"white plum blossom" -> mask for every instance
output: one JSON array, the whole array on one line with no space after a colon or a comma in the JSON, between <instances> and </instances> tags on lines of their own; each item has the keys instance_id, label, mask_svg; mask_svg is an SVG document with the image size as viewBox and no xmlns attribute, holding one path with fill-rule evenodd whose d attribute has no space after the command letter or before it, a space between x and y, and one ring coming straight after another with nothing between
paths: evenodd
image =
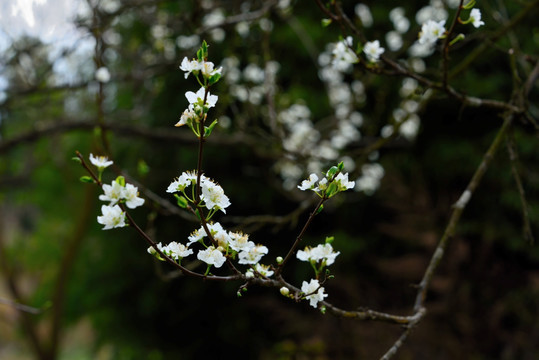
<instances>
[{"instance_id":1,"label":"white plum blossom","mask_svg":"<svg viewBox=\"0 0 539 360\"><path fill-rule=\"evenodd\" d=\"M186 257L192 254L193 253L192 249L189 249L186 245L179 243L173 241L163 248L162 251L164 253L168 256L176 260Z\"/></svg>"},{"instance_id":2,"label":"white plum blossom","mask_svg":"<svg viewBox=\"0 0 539 360\"><path fill-rule=\"evenodd\" d=\"M194 71L198 71L201 69L201 65L196 59L190 60L186 57L184 57L180 66L181 70L186 72L185 74L185 78L187 79L190 73Z\"/></svg>"},{"instance_id":3,"label":"white plum blossom","mask_svg":"<svg viewBox=\"0 0 539 360\"><path fill-rule=\"evenodd\" d=\"M111 185L105 184L103 184L102 188L104 192L104 194L99 196L99 200L105 201L109 201L111 206L112 205L117 204L119 201L123 199L124 188L123 187L118 181L114 180Z\"/></svg>"},{"instance_id":4,"label":"white plum blossom","mask_svg":"<svg viewBox=\"0 0 539 360\"><path fill-rule=\"evenodd\" d=\"M175 179L168 187L166 191L170 193L174 193L179 191L183 191L187 187L192 184L195 184L197 180L197 171L188 172L190 171L181 173L179 178ZM201 182L208 180L202 173L201 178Z\"/></svg>"},{"instance_id":5,"label":"white plum blossom","mask_svg":"<svg viewBox=\"0 0 539 360\"><path fill-rule=\"evenodd\" d=\"M319 302L324 300L328 295L324 293L324 288L320 286L319 281L315 279L311 279L311 280L308 284L305 280L302 283L301 291L306 295L305 298L310 301L310 306L316 308Z\"/></svg>"},{"instance_id":6,"label":"white plum blossom","mask_svg":"<svg viewBox=\"0 0 539 360\"><path fill-rule=\"evenodd\" d=\"M205 181L201 183L202 194L201 198L204 202L206 207L209 209L214 209L223 211L223 213L227 213L226 212L225 208L231 205L228 197L224 193L222 187L210 181Z\"/></svg>"},{"instance_id":7,"label":"white plum blossom","mask_svg":"<svg viewBox=\"0 0 539 360\"><path fill-rule=\"evenodd\" d=\"M303 250L298 250L296 255L299 260L303 261L314 262L325 261L325 265L330 265L334 263L335 259L340 253L334 251L332 246L328 243L324 244L321 244L314 248L307 247Z\"/></svg>"},{"instance_id":8,"label":"white plum blossom","mask_svg":"<svg viewBox=\"0 0 539 360\"><path fill-rule=\"evenodd\" d=\"M222 226L218 223L212 224L214 225L209 224L208 226L214 240L217 241L218 245L224 248L226 248L230 245L231 238L228 232L222 228Z\"/></svg>"},{"instance_id":9,"label":"white plum blossom","mask_svg":"<svg viewBox=\"0 0 539 360\"><path fill-rule=\"evenodd\" d=\"M200 105L203 102L206 90L204 87L202 87L195 93L191 91L186 92L185 95L190 104L196 105ZM206 99L206 101L204 105L210 108L215 106L217 102L218 98L218 96L216 95L212 95L208 92Z\"/></svg>"},{"instance_id":10,"label":"white plum blossom","mask_svg":"<svg viewBox=\"0 0 539 360\"><path fill-rule=\"evenodd\" d=\"M266 254L268 253L268 248L262 245L257 245L253 247L246 250L241 251L239 254L239 264L249 264L253 265L259 262L262 257Z\"/></svg>"},{"instance_id":11,"label":"white plum blossom","mask_svg":"<svg viewBox=\"0 0 539 360\"><path fill-rule=\"evenodd\" d=\"M301 185L296 186L301 190L304 191L310 189L314 189L315 185L315 184L318 180L319 179L317 175L313 173L313 174L310 175L308 179L302 181Z\"/></svg>"},{"instance_id":12,"label":"white plum blossom","mask_svg":"<svg viewBox=\"0 0 539 360\"><path fill-rule=\"evenodd\" d=\"M363 51L367 57L369 61L374 63L378 61L380 56L381 55L385 52L384 48L380 46L380 44L378 40L376 40L371 42L367 42L364 46Z\"/></svg>"},{"instance_id":13,"label":"white plum blossom","mask_svg":"<svg viewBox=\"0 0 539 360\"><path fill-rule=\"evenodd\" d=\"M199 251L197 255L197 258L202 261L209 265L212 265L218 268L222 266L226 260L226 258L221 251L217 248L217 249L213 246L211 246L207 248L207 249Z\"/></svg>"},{"instance_id":14,"label":"white plum blossom","mask_svg":"<svg viewBox=\"0 0 539 360\"><path fill-rule=\"evenodd\" d=\"M190 235L188 238L189 241L188 246L193 243L197 242L204 238L207 234L204 228L202 227L196 230L192 233Z\"/></svg>"},{"instance_id":15,"label":"white plum blossom","mask_svg":"<svg viewBox=\"0 0 539 360\"><path fill-rule=\"evenodd\" d=\"M340 253L341 252L335 252L333 249L332 245L328 243L324 244L321 244L314 248L313 251L314 258L318 261L320 260L324 260L326 265L330 265L334 263L335 259Z\"/></svg>"},{"instance_id":16,"label":"white plum blossom","mask_svg":"<svg viewBox=\"0 0 539 360\"><path fill-rule=\"evenodd\" d=\"M266 277L271 277L274 273L275 272L270 269L270 266L257 263L255 266L255 270L260 274Z\"/></svg>"},{"instance_id":17,"label":"white plum blossom","mask_svg":"<svg viewBox=\"0 0 539 360\"><path fill-rule=\"evenodd\" d=\"M175 124L176 127L180 127L184 125L188 124L196 120L197 116L196 112L194 111L194 107L191 105L189 105L188 109L185 110L182 114L179 121Z\"/></svg>"},{"instance_id":18,"label":"white plum blossom","mask_svg":"<svg viewBox=\"0 0 539 360\"><path fill-rule=\"evenodd\" d=\"M223 73L222 72L222 67L220 67L216 69L214 69L214 64L213 62L203 61L201 64L200 69L203 76L208 78L214 75Z\"/></svg>"},{"instance_id":19,"label":"white plum blossom","mask_svg":"<svg viewBox=\"0 0 539 360\"><path fill-rule=\"evenodd\" d=\"M328 187L331 182L337 184L337 191L329 195L330 197L334 195L338 192L345 191L354 187L355 183L354 181L348 181L348 173L339 172L332 180L332 176L328 170L325 177L318 181L318 177L315 173L311 174L308 179L302 181L301 185L296 186L301 190L311 190L322 196L322 194ZM317 180L319 184L316 184Z\"/></svg>"},{"instance_id":20,"label":"white plum blossom","mask_svg":"<svg viewBox=\"0 0 539 360\"><path fill-rule=\"evenodd\" d=\"M103 201L109 201L111 206L116 204L122 201L125 201L127 207L133 209L144 204L145 200L139 197L138 196L138 188L131 184L127 184L123 186L116 180L114 180L111 185L103 184L102 188L105 194L100 195L99 199Z\"/></svg>"},{"instance_id":21,"label":"white plum blossom","mask_svg":"<svg viewBox=\"0 0 539 360\"><path fill-rule=\"evenodd\" d=\"M95 156L91 153L89 157L91 163L95 166L101 171L107 167L113 164L113 161L107 160L109 159L105 156Z\"/></svg>"},{"instance_id":22,"label":"white plum blossom","mask_svg":"<svg viewBox=\"0 0 539 360\"><path fill-rule=\"evenodd\" d=\"M229 198L224 193L222 187L215 183L210 179L203 175L201 175L200 181L201 193L201 198L204 202L204 205L210 210L220 210L226 213L225 207L226 208L231 205ZM166 191L170 193L183 192L188 186L196 184L197 178L197 174L196 170L191 172L184 172L168 186Z\"/></svg>"},{"instance_id":23,"label":"white plum blossom","mask_svg":"<svg viewBox=\"0 0 539 360\"><path fill-rule=\"evenodd\" d=\"M346 72L350 69L351 65L358 62L358 58L354 51L349 48L353 45L353 40L351 36L348 36L347 38L337 43L334 48L332 52L334 57L331 63L334 68L342 72Z\"/></svg>"},{"instance_id":24,"label":"white plum blossom","mask_svg":"<svg viewBox=\"0 0 539 360\"><path fill-rule=\"evenodd\" d=\"M327 187L328 180L326 179L328 178L324 178L320 180L318 184L313 190L316 192L320 191L324 191Z\"/></svg>"},{"instance_id":25,"label":"white plum blossom","mask_svg":"<svg viewBox=\"0 0 539 360\"><path fill-rule=\"evenodd\" d=\"M145 200L139 197L138 196L138 188L131 184L127 183L123 189L122 196L122 197L126 202L126 206L129 208L133 209L144 204Z\"/></svg>"},{"instance_id":26,"label":"white plum blossom","mask_svg":"<svg viewBox=\"0 0 539 360\"><path fill-rule=\"evenodd\" d=\"M481 12L479 9L475 8L474 8L471 10L469 22L470 20L475 28L477 28L485 24L482 20L481 22Z\"/></svg>"},{"instance_id":27,"label":"white plum blossom","mask_svg":"<svg viewBox=\"0 0 539 360\"><path fill-rule=\"evenodd\" d=\"M102 216L98 216L97 221L104 226L103 230L106 230L114 228L127 226L125 219L125 214L122 210L118 205L111 206L103 205L101 208Z\"/></svg>"},{"instance_id":28,"label":"white plum blossom","mask_svg":"<svg viewBox=\"0 0 539 360\"><path fill-rule=\"evenodd\" d=\"M222 70L222 67L215 69L215 66L213 62L205 61L206 60L198 61L197 59L189 60L186 56L182 61L180 68L181 70L186 72L184 77L187 78L190 73L198 74L199 70L206 79L216 74L221 74Z\"/></svg>"},{"instance_id":29,"label":"white plum blossom","mask_svg":"<svg viewBox=\"0 0 539 360\"><path fill-rule=\"evenodd\" d=\"M349 181L348 178L348 173L343 173L341 172L335 177L334 182L337 183L339 191L344 191L348 189L350 189L354 187L355 183L354 181Z\"/></svg>"},{"instance_id":30,"label":"white plum blossom","mask_svg":"<svg viewBox=\"0 0 539 360\"><path fill-rule=\"evenodd\" d=\"M445 32L445 19L438 22L432 20L428 20L427 22L422 25L421 31L419 35L419 44L433 44L439 39L443 37Z\"/></svg>"},{"instance_id":31,"label":"white plum blossom","mask_svg":"<svg viewBox=\"0 0 539 360\"><path fill-rule=\"evenodd\" d=\"M304 261L311 261L312 259L312 249L311 247L307 247L303 250L298 250L296 256L299 260Z\"/></svg>"},{"instance_id":32,"label":"white plum blossom","mask_svg":"<svg viewBox=\"0 0 539 360\"><path fill-rule=\"evenodd\" d=\"M229 245L232 250L239 252L243 251L247 251L251 248L255 247L255 243L249 240L249 236L250 235L239 232L229 232L230 242L229 240Z\"/></svg>"}]
</instances>

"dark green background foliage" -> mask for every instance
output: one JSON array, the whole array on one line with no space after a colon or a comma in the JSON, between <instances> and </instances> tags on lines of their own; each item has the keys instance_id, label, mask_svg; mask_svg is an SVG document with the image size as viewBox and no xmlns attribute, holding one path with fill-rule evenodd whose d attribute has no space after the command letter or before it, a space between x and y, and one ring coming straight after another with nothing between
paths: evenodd
<instances>
[{"instance_id":1,"label":"dark green background foliage","mask_svg":"<svg viewBox=\"0 0 539 360\"><path fill-rule=\"evenodd\" d=\"M210 43L210 59L217 64L225 57L236 56L242 67L274 60L280 64L274 101L278 112L299 101L309 106L314 123L333 114L323 84L318 78L317 55L343 35L336 23L324 28L319 24L324 15L313 1L294 1L291 13L271 9L263 16L273 22L273 32L262 31L255 21L247 38L240 37L232 25L224 26L227 38L218 44L200 23L207 11L196 1L159 1L139 7L127 0L114 14L101 14L97 35L112 29L122 37L118 45L106 44L101 58L114 76L105 87L104 120L109 130L104 134L96 127L98 114L92 59L81 62L79 79L69 88L49 89L51 68L47 47L30 38L17 39L2 57L3 73L9 80L8 98L0 106L0 215L2 298L14 298L7 281L16 281L24 304L43 309L39 315L26 315L48 358L79 359L200 359L204 358L275 359L343 359L380 357L401 333L396 325L342 319L320 314L304 302L296 304L271 289L251 287L240 299L235 295L241 283L212 283L184 277L146 253L147 244L131 229L102 230L95 220L100 211L99 189L77 181L85 171L71 159L77 150L84 154L105 152L107 142L116 168L105 173L107 183L120 171L139 180L141 186L174 203L172 195L164 193L169 183L183 171L196 168L197 144L189 129L173 127L187 104L184 93L199 88L192 76L186 80L178 67L184 56L193 57L196 50L177 50L173 60L164 56L163 41L151 36L151 27L159 23L170 28L165 41L197 32ZM449 218L451 208L465 188L501 124L500 112L491 109L463 107L460 102L437 92L420 112L421 127L415 142L397 137L378 152L385 174L380 189L371 196L350 191L333 199L308 231L304 244L316 245L329 236L335 236L334 248L342 253L331 269L336 278L327 283L328 300L345 309L365 307L397 314L411 313L417 285ZM426 304L429 312L396 357L401 359L514 358L530 359L539 357L539 249L524 238L522 202L504 143L466 209L433 282ZM312 194L283 190L273 165L284 154L278 138L269 130L267 102L257 106L235 100L224 80L211 89L220 99L210 114L214 119L226 114L232 120L229 128L218 127L207 142L203 169L223 186L233 205L217 219L226 227L251 232L251 239L270 248L266 263L285 253L308 216L308 209L288 224L245 224L246 215L287 215ZM507 48L514 47L523 79L538 61L539 33L536 8L507 33L487 42L502 26L491 17L501 4L510 18L519 12L527 1L478 1L487 25L476 31L459 24L456 31L473 32L450 51L450 67L462 64L477 47L487 46L481 55L450 81L454 87L469 95L507 101L511 99L512 81ZM347 77L359 79L366 85L367 101L357 109L363 113L362 140L346 149L355 160L362 158L361 150L376 138L401 100L397 92L403 77L376 75L357 65ZM518 120L511 130L519 160L515 163L525 188L532 233L539 235L539 151L536 131L530 122ZM131 214L158 242L183 241L198 225L149 200ZM0 304L0 333L0 349L15 348L21 358L33 356L28 330L7 305ZM387 15L396 3L370 1L375 26L364 30L367 39L382 39L391 26ZM412 18L424 1L402 3L413 26L405 36L405 43L413 43L420 28ZM290 264L285 273L297 285L312 276L308 264ZM440 80L440 56L438 52L425 59L429 70L424 75L436 81ZM239 14L242 3L238 1L213 2L230 16ZM25 54L32 58L33 80L23 78L19 58ZM59 314L60 350L53 350L53 314ZM530 114L537 119L538 85L530 92ZM355 2L344 1L343 10L353 19ZM247 2L252 12L264 6L264 1ZM396 60L407 55L388 51L385 55ZM142 161L150 168L148 174L138 172ZM87 20L81 20L81 27L93 27ZM77 104L76 111L69 111L69 102Z\"/></svg>"}]
</instances>

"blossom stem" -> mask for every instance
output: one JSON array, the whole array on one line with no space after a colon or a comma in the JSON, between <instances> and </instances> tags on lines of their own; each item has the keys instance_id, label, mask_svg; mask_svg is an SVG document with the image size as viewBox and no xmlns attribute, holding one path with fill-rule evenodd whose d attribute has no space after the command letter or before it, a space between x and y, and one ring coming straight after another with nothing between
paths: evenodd
<instances>
[{"instance_id":1,"label":"blossom stem","mask_svg":"<svg viewBox=\"0 0 539 360\"><path fill-rule=\"evenodd\" d=\"M131 216L126 210L124 205L120 203L120 206L124 212L130 224L146 241L165 261L176 267L182 271L186 275L197 277L210 280L227 281L239 280L241 277L237 275L225 276L208 276L205 274L201 274L190 270L184 267L168 256L161 251L157 245L138 225Z\"/></svg>"},{"instance_id":2,"label":"blossom stem","mask_svg":"<svg viewBox=\"0 0 539 360\"><path fill-rule=\"evenodd\" d=\"M446 91L448 87L448 77L449 69L448 71L449 63L449 48L451 44L451 36L454 30L460 16L462 9L464 0L460 0L460 3L457 9L455 16L451 25L447 32L446 36L444 40L443 49L443 87Z\"/></svg>"},{"instance_id":3,"label":"blossom stem","mask_svg":"<svg viewBox=\"0 0 539 360\"><path fill-rule=\"evenodd\" d=\"M324 202L329 199L324 196L319 201L307 220L301 231L297 237L294 243L288 252L284 259L278 266L276 270L276 274L280 274L284 266L288 261L291 257L295 251L303 237L307 229L310 225L318 211L322 206Z\"/></svg>"},{"instance_id":4,"label":"blossom stem","mask_svg":"<svg viewBox=\"0 0 539 360\"><path fill-rule=\"evenodd\" d=\"M102 187L102 183L100 177L96 176L90 168L85 161L83 156L82 155L79 151L75 151L76 155L80 161L83 167L89 174L94 180L99 187Z\"/></svg>"}]
</instances>

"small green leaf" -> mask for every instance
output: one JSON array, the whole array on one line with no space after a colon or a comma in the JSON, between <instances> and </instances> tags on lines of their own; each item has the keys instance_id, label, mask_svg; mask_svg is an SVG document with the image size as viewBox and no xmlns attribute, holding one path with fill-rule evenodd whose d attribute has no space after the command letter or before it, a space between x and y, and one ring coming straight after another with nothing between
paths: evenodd
<instances>
[{"instance_id":1,"label":"small green leaf","mask_svg":"<svg viewBox=\"0 0 539 360\"><path fill-rule=\"evenodd\" d=\"M333 182L328 186L328 188L326 191L326 195L329 199L330 198L339 192L339 187L337 183Z\"/></svg>"},{"instance_id":2,"label":"small green leaf","mask_svg":"<svg viewBox=\"0 0 539 360\"><path fill-rule=\"evenodd\" d=\"M318 214L323 211L324 206L323 205L319 205L321 206L317 209L316 214Z\"/></svg>"},{"instance_id":3,"label":"small green leaf","mask_svg":"<svg viewBox=\"0 0 539 360\"><path fill-rule=\"evenodd\" d=\"M325 242L325 243L330 244L334 241L334 237L332 236L328 237L326 237Z\"/></svg>"},{"instance_id":4,"label":"small green leaf","mask_svg":"<svg viewBox=\"0 0 539 360\"><path fill-rule=\"evenodd\" d=\"M205 137L208 137L210 135L217 124L218 122L218 120L214 120L210 125L210 126L205 127Z\"/></svg>"},{"instance_id":5,"label":"small green leaf","mask_svg":"<svg viewBox=\"0 0 539 360\"><path fill-rule=\"evenodd\" d=\"M344 169L344 163L342 161L338 164L337 168L338 167L339 172L342 172Z\"/></svg>"},{"instance_id":6,"label":"small green leaf","mask_svg":"<svg viewBox=\"0 0 539 360\"><path fill-rule=\"evenodd\" d=\"M81 176L79 180L84 183L95 183L94 179L89 176Z\"/></svg>"},{"instance_id":7,"label":"small green leaf","mask_svg":"<svg viewBox=\"0 0 539 360\"><path fill-rule=\"evenodd\" d=\"M177 205L182 208L187 208L188 204L188 200L184 197L177 194L174 194L177 200Z\"/></svg>"},{"instance_id":8,"label":"small green leaf","mask_svg":"<svg viewBox=\"0 0 539 360\"><path fill-rule=\"evenodd\" d=\"M331 181L335 175L336 175L339 170L338 167L334 166L332 166L328 171L326 175L327 179Z\"/></svg>"},{"instance_id":9,"label":"small green leaf","mask_svg":"<svg viewBox=\"0 0 539 360\"><path fill-rule=\"evenodd\" d=\"M332 20L331 19L325 18L326 19L322 19L321 22L322 27L326 27L330 25L332 22Z\"/></svg>"},{"instance_id":10,"label":"small green leaf","mask_svg":"<svg viewBox=\"0 0 539 360\"><path fill-rule=\"evenodd\" d=\"M210 86L216 83L220 80L222 74L216 73L215 74L211 76L208 80L208 82Z\"/></svg>"},{"instance_id":11,"label":"small green leaf","mask_svg":"<svg viewBox=\"0 0 539 360\"><path fill-rule=\"evenodd\" d=\"M80 158L78 157L73 157L70 159L80 164L82 164L82 162Z\"/></svg>"},{"instance_id":12,"label":"small green leaf","mask_svg":"<svg viewBox=\"0 0 539 360\"><path fill-rule=\"evenodd\" d=\"M208 56L208 45L205 40L203 40L201 48L203 51L204 58L205 60Z\"/></svg>"},{"instance_id":13,"label":"small green leaf","mask_svg":"<svg viewBox=\"0 0 539 360\"><path fill-rule=\"evenodd\" d=\"M198 61L202 61L204 60L203 55L203 50L200 48L197 52L197 59Z\"/></svg>"},{"instance_id":14,"label":"small green leaf","mask_svg":"<svg viewBox=\"0 0 539 360\"><path fill-rule=\"evenodd\" d=\"M125 178L122 176L118 176L116 179L116 181L120 186L125 187L126 181L125 183Z\"/></svg>"}]
</instances>

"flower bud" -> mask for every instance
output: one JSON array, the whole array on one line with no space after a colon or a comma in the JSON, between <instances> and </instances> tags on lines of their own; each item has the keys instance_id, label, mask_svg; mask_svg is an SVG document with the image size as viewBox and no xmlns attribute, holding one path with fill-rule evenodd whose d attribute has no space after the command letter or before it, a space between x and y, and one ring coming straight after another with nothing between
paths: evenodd
<instances>
[{"instance_id":1,"label":"flower bud","mask_svg":"<svg viewBox=\"0 0 539 360\"><path fill-rule=\"evenodd\" d=\"M279 264L279 265L283 262L283 258L280 256L279 255L276 259L277 264Z\"/></svg>"},{"instance_id":2,"label":"flower bud","mask_svg":"<svg viewBox=\"0 0 539 360\"><path fill-rule=\"evenodd\" d=\"M284 296L288 296L290 292L288 288L286 287L281 287L280 289L280 293Z\"/></svg>"}]
</instances>

